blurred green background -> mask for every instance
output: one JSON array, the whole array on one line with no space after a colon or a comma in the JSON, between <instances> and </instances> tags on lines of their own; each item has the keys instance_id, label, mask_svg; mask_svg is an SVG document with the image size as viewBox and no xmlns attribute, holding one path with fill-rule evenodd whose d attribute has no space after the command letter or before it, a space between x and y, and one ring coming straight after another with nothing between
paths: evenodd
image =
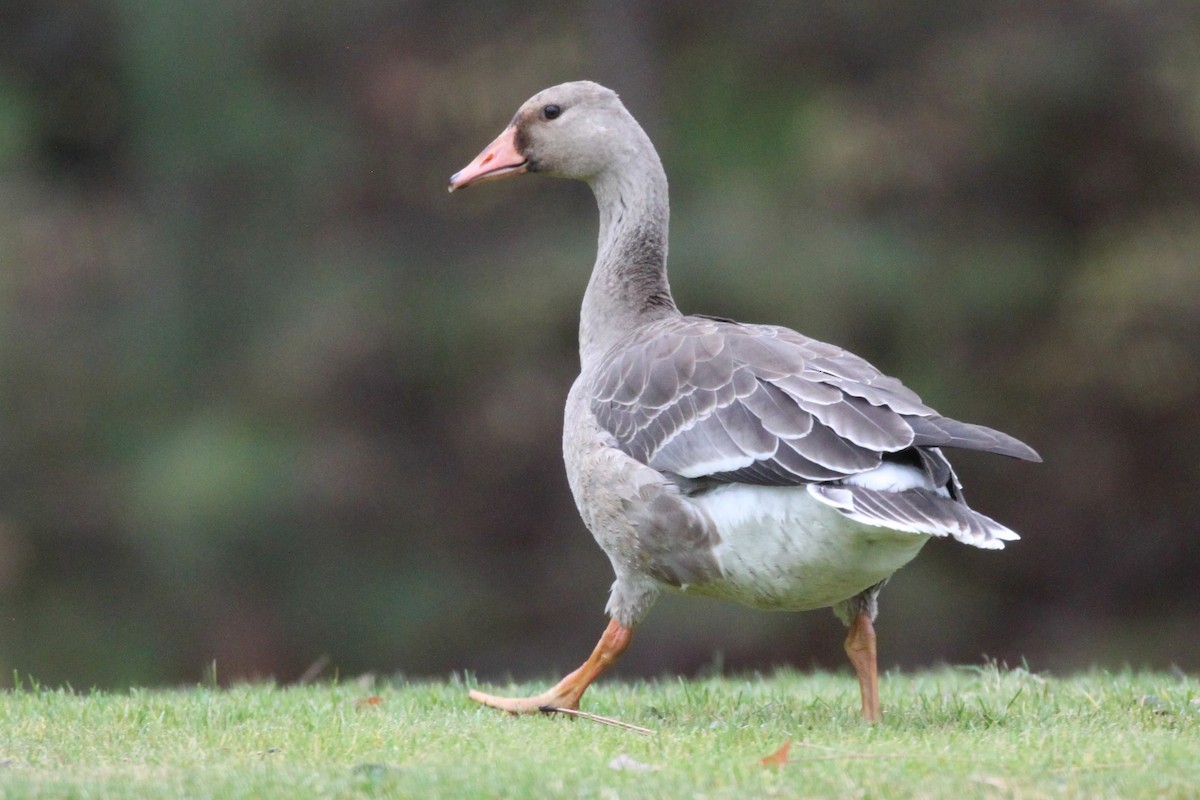
<instances>
[{"instance_id":1,"label":"blurred green background","mask_svg":"<svg viewBox=\"0 0 1200 800\"><path fill-rule=\"evenodd\" d=\"M530 177L449 196L444 186L539 88L583 76L615 87L658 145L672 183L672 282L683 309L787 325L848 347L901 378L944 414L1010 431L1041 450L1044 466L960 453L955 459L973 505L1025 535L1000 554L935 542L885 590L879 623L881 666L1001 659L1059 672L1092 665L1200 668L1200 7L1193 1L842 2L440 2L276 0L5 0L0 18L0 682L17 672L82 688L198 681L215 660L220 679L296 679L327 656L325 672L532 677L575 666L602 631L610 565L577 519L560 464L560 412L576 367L577 308L595 250L595 205L586 187ZM842 629L830 613L764 614L697 599L664 599L620 667L625 675L843 664Z\"/></svg>"}]
</instances>

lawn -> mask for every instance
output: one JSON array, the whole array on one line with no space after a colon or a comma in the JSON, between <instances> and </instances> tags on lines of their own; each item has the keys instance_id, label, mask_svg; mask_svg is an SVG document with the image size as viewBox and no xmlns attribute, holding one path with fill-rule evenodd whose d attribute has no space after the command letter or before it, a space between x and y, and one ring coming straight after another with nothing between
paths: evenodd
<instances>
[{"instance_id":1,"label":"lawn","mask_svg":"<svg viewBox=\"0 0 1200 800\"><path fill-rule=\"evenodd\" d=\"M1159 673L1099 672L1059 678L990 666L888 674L880 680L886 721L872 728L857 719L857 683L848 675L781 672L769 676L600 683L584 698L586 710L654 730L648 735L583 719L507 716L469 703L462 682L348 681L293 687L247 685L225 690L204 688L85 693L28 686L0 695L0 796L5 798L536 797L632 798L813 797L1102 797L1191 798L1200 796L1200 694L1197 678Z\"/></svg>"}]
</instances>

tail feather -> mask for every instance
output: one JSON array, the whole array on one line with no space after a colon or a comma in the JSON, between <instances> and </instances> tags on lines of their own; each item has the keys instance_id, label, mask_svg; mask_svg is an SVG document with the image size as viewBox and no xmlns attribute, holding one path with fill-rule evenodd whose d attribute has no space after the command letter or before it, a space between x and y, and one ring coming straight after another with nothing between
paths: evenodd
<instances>
[{"instance_id":1,"label":"tail feather","mask_svg":"<svg viewBox=\"0 0 1200 800\"><path fill-rule=\"evenodd\" d=\"M1002 549L1005 542L1020 539L1018 534L987 516L976 512L957 500L926 489L913 489L899 492L873 489L847 484L808 484L807 489L814 498L836 509L848 517L862 523L906 532L927 534L942 537L948 535L961 542L984 549Z\"/></svg>"}]
</instances>

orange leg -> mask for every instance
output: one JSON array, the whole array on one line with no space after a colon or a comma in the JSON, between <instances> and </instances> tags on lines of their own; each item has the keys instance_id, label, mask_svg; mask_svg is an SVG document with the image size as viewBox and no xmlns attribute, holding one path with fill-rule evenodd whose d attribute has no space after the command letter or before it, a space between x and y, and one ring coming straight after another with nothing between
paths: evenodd
<instances>
[{"instance_id":1,"label":"orange leg","mask_svg":"<svg viewBox=\"0 0 1200 800\"><path fill-rule=\"evenodd\" d=\"M591 655L584 664L565 677L554 687L539 695L523 698L508 698L487 694L473 689L468 696L479 703L514 714L523 713L534 713L546 707L557 708L578 709L580 699L589 685L615 661L629 645L633 630L612 619Z\"/></svg>"},{"instance_id":2,"label":"orange leg","mask_svg":"<svg viewBox=\"0 0 1200 800\"><path fill-rule=\"evenodd\" d=\"M851 623L845 643L845 650L854 668L860 685L862 704L861 713L866 722L875 723L882 721L878 689L876 650L876 636L869 614L864 611L859 613Z\"/></svg>"}]
</instances>

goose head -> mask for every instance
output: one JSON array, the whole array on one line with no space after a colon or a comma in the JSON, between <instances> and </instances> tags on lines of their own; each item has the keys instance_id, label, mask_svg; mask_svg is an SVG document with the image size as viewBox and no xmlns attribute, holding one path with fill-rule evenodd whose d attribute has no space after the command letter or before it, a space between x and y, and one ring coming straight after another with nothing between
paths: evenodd
<instances>
[{"instance_id":1,"label":"goose head","mask_svg":"<svg viewBox=\"0 0 1200 800\"><path fill-rule=\"evenodd\" d=\"M588 80L556 85L537 93L520 107L509 126L468 165L450 178L449 191L526 172L535 172L593 183L599 175L637 154L650 144L648 139L613 91Z\"/></svg>"}]
</instances>

